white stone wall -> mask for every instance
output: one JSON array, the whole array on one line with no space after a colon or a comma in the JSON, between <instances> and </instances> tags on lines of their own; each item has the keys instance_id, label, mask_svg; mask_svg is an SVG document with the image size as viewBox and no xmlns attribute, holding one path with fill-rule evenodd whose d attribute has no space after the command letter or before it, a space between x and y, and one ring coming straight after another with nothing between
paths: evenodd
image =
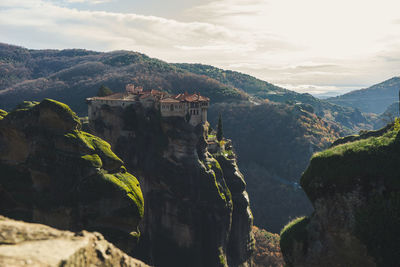
<instances>
[{"instance_id":1,"label":"white stone wall","mask_svg":"<svg viewBox=\"0 0 400 267\"><path fill-rule=\"evenodd\" d=\"M199 108L190 108L189 110L190 118L189 123L194 126L195 126L202 122L202 116L201 109Z\"/></svg>"},{"instance_id":2,"label":"white stone wall","mask_svg":"<svg viewBox=\"0 0 400 267\"><path fill-rule=\"evenodd\" d=\"M94 119L98 116L97 111L97 110L101 108L102 105L106 105L112 107L120 107L124 108L137 101L131 100L89 100L88 103L88 114L89 120Z\"/></svg>"}]
</instances>

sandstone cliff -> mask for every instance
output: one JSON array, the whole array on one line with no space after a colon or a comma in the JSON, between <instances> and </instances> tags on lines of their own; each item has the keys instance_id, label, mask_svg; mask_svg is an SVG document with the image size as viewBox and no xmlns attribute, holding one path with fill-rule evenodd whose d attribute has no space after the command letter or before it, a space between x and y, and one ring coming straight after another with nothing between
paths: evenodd
<instances>
[{"instance_id":1,"label":"sandstone cliff","mask_svg":"<svg viewBox=\"0 0 400 267\"><path fill-rule=\"evenodd\" d=\"M254 247L254 241L251 230L253 220L243 177L238 169L234 156L228 158L225 154L211 155L207 149L206 136L208 124L194 127L185 122L185 118L161 118L159 112L154 109L145 109L139 102L125 108L102 106L96 110L97 117L90 120L90 127L95 134L110 142L117 153L124 161L129 171L135 172L140 181L145 201L145 216L141 225L140 258L151 264L158 266L228 266L247 266Z\"/></svg>"},{"instance_id":2,"label":"sandstone cliff","mask_svg":"<svg viewBox=\"0 0 400 267\"><path fill-rule=\"evenodd\" d=\"M301 184L313 204L315 211L310 218L298 218L285 227L281 234L281 249L288 266L398 266L400 258L400 147L400 119L393 124L389 125L382 130L364 133L359 136L353 136L338 140L331 148L314 155L308 168L301 178Z\"/></svg>"},{"instance_id":3,"label":"sandstone cliff","mask_svg":"<svg viewBox=\"0 0 400 267\"><path fill-rule=\"evenodd\" d=\"M136 244L139 235L138 226L144 210L142 193L137 179L126 171L122 161L112 152L108 143L97 137L80 130L81 125L77 116L65 105L56 101L47 99L39 103L25 102L10 113L0 113L0 214L13 218L31 222L38 222L59 228L76 231L85 230L94 230L103 233L106 238L114 242L120 247L129 250Z\"/></svg>"},{"instance_id":4,"label":"sandstone cliff","mask_svg":"<svg viewBox=\"0 0 400 267\"><path fill-rule=\"evenodd\" d=\"M84 231L77 233L66 231L62 231L40 224L27 223L13 220L0 216L0 266L15 267L56 267L60 266L67 267L81 266L126 267L142 267L149 266L144 263L130 257L104 239L102 235L98 233L91 233Z\"/></svg>"}]
</instances>

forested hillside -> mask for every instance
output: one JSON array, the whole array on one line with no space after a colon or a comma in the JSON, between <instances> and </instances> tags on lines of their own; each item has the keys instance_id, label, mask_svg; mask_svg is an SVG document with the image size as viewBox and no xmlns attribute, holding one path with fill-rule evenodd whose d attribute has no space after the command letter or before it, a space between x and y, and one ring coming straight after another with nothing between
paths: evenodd
<instances>
[{"instance_id":1,"label":"forested hillside","mask_svg":"<svg viewBox=\"0 0 400 267\"><path fill-rule=\"evenodd\" d=\"M400 81L400 77L393 77L393 78L372 86L368 88L354 91L348 93L343 95L327 99L329 102L340 105L350 107L357 108L363 112L367 112L379 114L384 112L391 104L398 101L399 99Z\"/></svg>"},{"instance_id":2,"label":"forested hillside","mask_svg":"<svg viewBox=\"0 0 400 267\"><path fill-rule=\"evenodd\" d=\"M239 89L258 99L267 99L271 101L282 103L298 103L311 105L315 113L326 120L338 123L346 133L357 132L362 129L373 127L373 122L370 117L362 113L355 108L338 105L333 104L324 100L318 99L307 93L302 94L279 87L265 81L263 81L249 75L234 71L220 69L212 66L199 64L174 64L181 68L200 75L205 75L221 82Z\"/></svg>"},{"instance_id":3,"label":"forested hillside","mask_svg":"<svg viewBox=\"0 0 400 267\"><path fill-rule=\"evenodd\" d=\"M11 109L23 99L38 100L48 97L53 98L68 104L82 116L87 112L85 98L96 95L98 89L102 84L116 91L124 91L126 83L131 83L142 86L146 89L160 89L172 93L187 91L191 93L198 91L214 100L213 102L225 102L246 100L248 96L239 90L208 77L187 72L172 65L136 52L120 51L105 53L101 53L82 50L30 50L0 43L0 106L6 109Z\"/></svg>"}]
</instances>

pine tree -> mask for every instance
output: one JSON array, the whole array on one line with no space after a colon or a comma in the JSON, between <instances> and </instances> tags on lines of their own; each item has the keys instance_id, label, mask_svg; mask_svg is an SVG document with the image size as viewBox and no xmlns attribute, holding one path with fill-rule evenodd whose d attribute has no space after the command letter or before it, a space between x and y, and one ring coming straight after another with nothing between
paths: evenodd
<instances>
[{"instance_id":1,"label":"pine tree","mask_svg":"<svg viewBox=\"0 0 400 267\"><path fill-rule=\"evenodd\" d=\"M223 136L222 118L221 113L219 116L217 128L217 140L220 141L222 140Z\"/></svg>"},{"instance_id":2,"label":"pine tree","mask_svg":"<svg viewBox=\"0 0 400 267\"><path fill-rule=\"evenodd\" d=\"M107 96L113 94L113 91L107 87L103 85L101 85L98 91L97 96L102 97Z\"/></svg>"}]
</instances>

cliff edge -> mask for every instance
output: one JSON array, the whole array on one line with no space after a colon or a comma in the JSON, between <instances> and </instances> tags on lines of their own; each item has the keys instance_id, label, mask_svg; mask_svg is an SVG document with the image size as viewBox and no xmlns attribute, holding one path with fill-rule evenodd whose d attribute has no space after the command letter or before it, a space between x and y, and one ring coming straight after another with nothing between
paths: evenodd
<instances>
[{"instance_id":1,"label":"cliff edge","mask_svg":"<svg viewBox=\"0 0 400 267\"><path fill-rule=\"evenodd\" d=\"M34 267L50 267L63 266L67 267L80 266L98 266L111 267L118 266L125 267L129 266L134 267L144 267L149 266L142 262L130 257L117 248L112 244L105 240L101 234L83 231L76 233L65 231L61 231L44 225L12 220L0 215L0 266L19 267L27 266Z\"/></svg>"},{"instance_id":2,"label":"cliff edge","mask_svg":"<svg viewBox=\"0 0 400 267\"><path fill-rule=\"evenodd\" d=\"M290 223L282 230L280 243L283 255L288 266L397 266L400 259L400 232L399 227L400 217L400 121L398 118L396 122L378 131L363 133L362 135L349 137L338 140L332 147L322 152L316 153L312 158L309 166L301 178L301 184L313 204L315 211L309 218L299 218Z\"/></svg>"}]
</instances>

